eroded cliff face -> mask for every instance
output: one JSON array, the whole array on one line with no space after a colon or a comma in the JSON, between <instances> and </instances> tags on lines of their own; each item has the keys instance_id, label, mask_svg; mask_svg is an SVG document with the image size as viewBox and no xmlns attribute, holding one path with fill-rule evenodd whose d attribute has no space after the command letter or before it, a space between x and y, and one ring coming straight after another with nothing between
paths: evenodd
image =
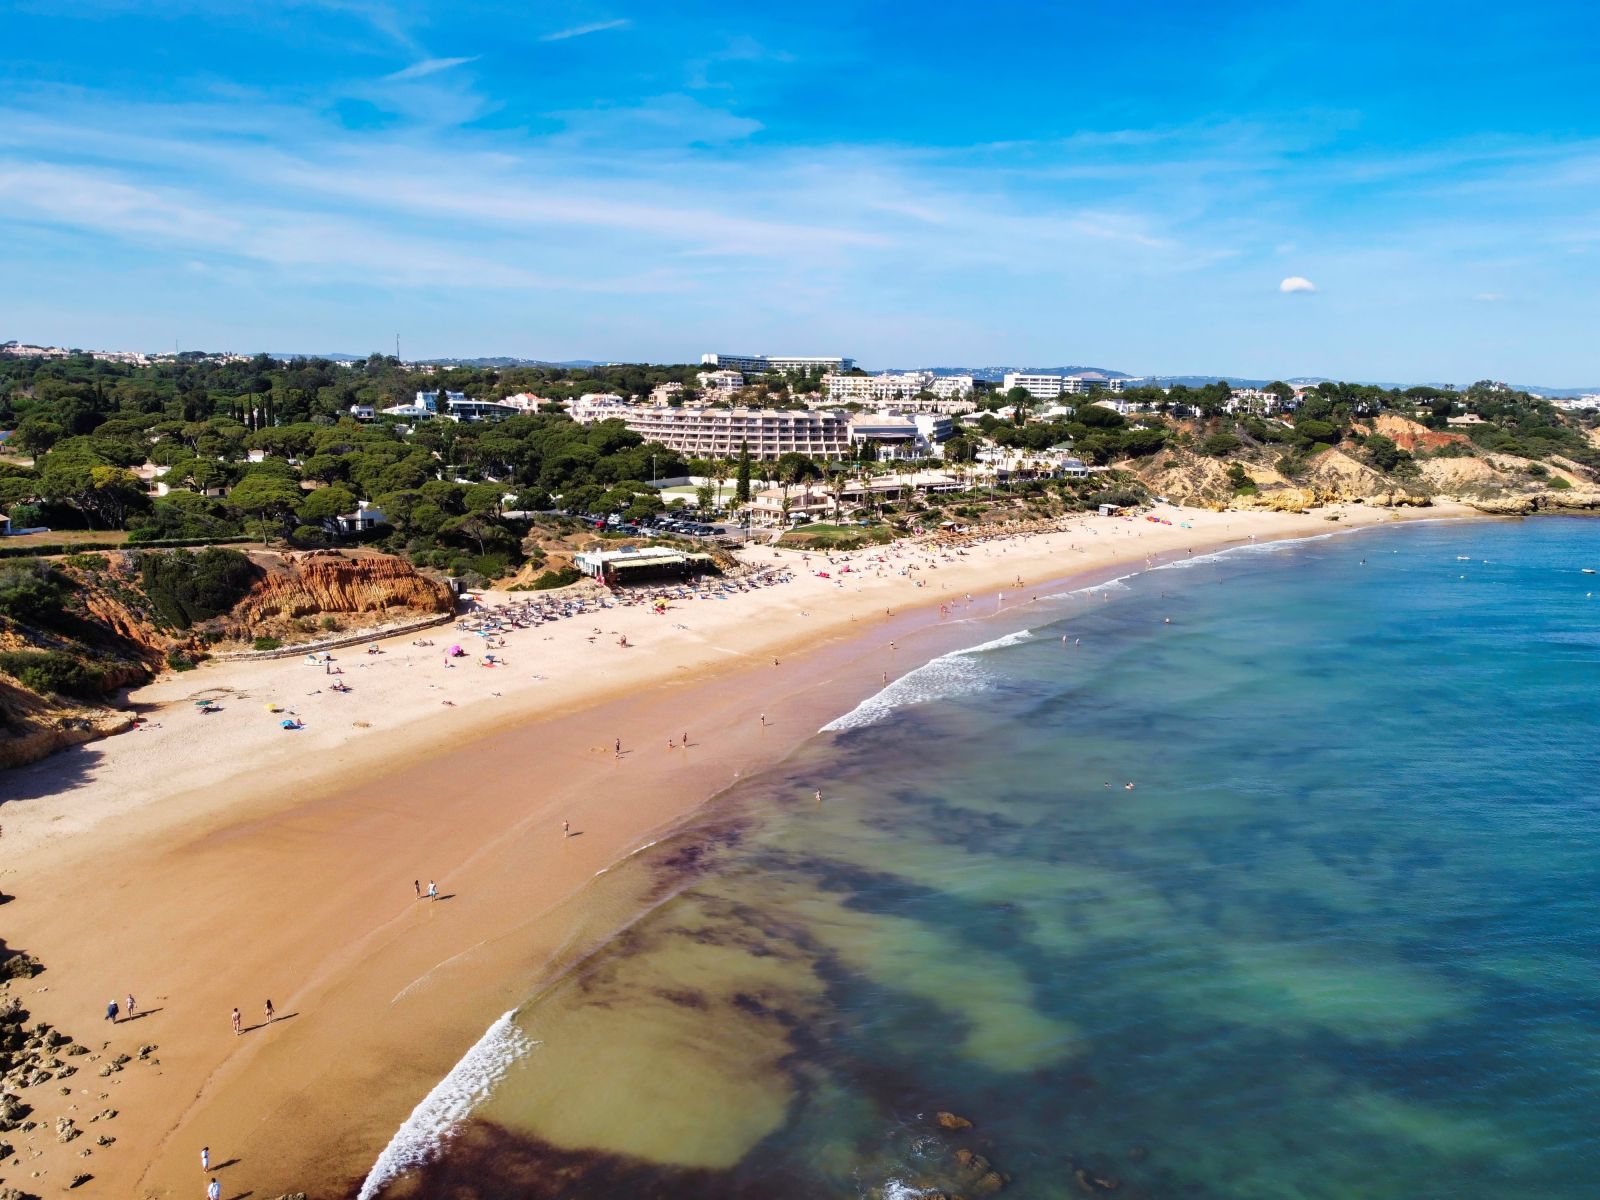
<instances>
[{"instance_id":1,"label":"eroded cliff face","mask_svg":"<svg viewBox=\"0 0 1600 1200\"><path fill-rule=\"evenodd\" d=\"M66 747L133 728L133 714L122 709L115 691L147 682L174 662L197 659L216 641L249 643L258 636L272 635L286 642L310 640L330 632L320 619L332 618L341 633L406 619L450 612L454 598L446 585L421 574L405 560L386 555L329 551L249 554L258 572L248 591L229 612L185 631L162 624L141 585L137 554L145 552L110 552L53 561L53 567L73 586L70 619L32 627L0 619L0 650L57 651L93 667L101 680L105 698L97 701L34 691L0 672L0 769L35 761Z\"/></svg>"},{"instance_id":2,"label":"eroded cliff face","mask_svg":"<svg viewBox=\"0 0 1600 1200\"><path fill-rule=\"evenodd\" d=\"M283 620L331 614L369 614L405 610L419 614L451 612L454 600L448 586L423 575L403 559L380 554L345 555L333 550L275 555L251 555L265 573L223 621L230 634L256 636Z\"/></svg>"},{"instance_id":3,"label":"eroded cliff face","mask_svg":"<svg viewBox=\"0 0 1600 1200\"><path fill-rule=\"evenodd\" d=\"M1433 430L1411 419L1394 414L1381 414L1370 422L1371 431L1388 437L1401 449L1412 452L1434 451L1450 446L1472 447L1471 439L1463 434Z\"/></svg>"}]
</instances>

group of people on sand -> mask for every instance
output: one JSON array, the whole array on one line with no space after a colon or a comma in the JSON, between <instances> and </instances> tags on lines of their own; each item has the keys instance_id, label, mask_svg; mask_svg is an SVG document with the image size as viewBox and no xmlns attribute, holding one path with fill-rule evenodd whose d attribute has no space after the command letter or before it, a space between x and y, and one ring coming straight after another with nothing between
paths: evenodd
<instances>
[{"instance_id":1,"label":"group of people on sand","mask_svg":"<svg viewBox=\"0 0 1600 1200\"><path fill-rule=\"evenodd\" d=\"M236 1036L241 1035L243 1031L241 1023L242 1019L240 1009L236 1007L231 1012L231 1026ZM264 1003L264 1017L263 1024L270 1024L276 1019L274 1006L269 997Z\"/></svg>"}]
</instances>

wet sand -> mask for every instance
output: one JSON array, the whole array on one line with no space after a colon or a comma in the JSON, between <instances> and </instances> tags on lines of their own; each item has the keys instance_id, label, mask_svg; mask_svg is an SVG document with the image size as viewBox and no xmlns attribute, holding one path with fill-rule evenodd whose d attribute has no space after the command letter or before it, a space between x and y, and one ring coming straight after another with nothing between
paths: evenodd
<instances>
[{"instance_id":1,"label":"wet sand","mask_svg":"<svg viewBox=\"0 0 1600 1200\"><path fill-rule=\"evenodd\" d=\"M1143 562L1246 540L1306 536L1394 517L1354 506L1337 525L1312 515L1171 512L1193 529L1094 517L1065 532L977 546L953 561L916 551L853 554L850 574L792 554L796 582L726 600L683 603L661 618L633 608L511 635L505 671L442 667L443 630L425 650L403 640L370 659L345 651L350 696L303 696L327 681L300 660L223 665L163 680L138 694L162 728L80 748L1 780L7 944L39 955L48 971L11 989L40 1018L109 1053L159 1049L106 1078L80 1070L67 1097L50 1082L25 1095L45 1123L117 1108L117 1118L91 1127L118 1139L85 1159L46 1128L13 1138L26 1166L0 1175L8 1184L51 1193L88 1170L82 1195L158 1197L202 1193L198 1147L210 1145L228 1196L342 1195L362 1174L413 1107L490 1024L585 946L635 916L626 899L586 885L600 872L689 819L708 797L775 761L879 686L945 650L994 636L966 620L1014 609L1051 580L1139 568ZM113 1027L99 1019L106 1001L133 991L146 1015ZM283 734L265 703L300 707L308 729ZM214 717L194 714L190 697L217 688L230 697ZM246 1032L235 1038L227 1018L239 1006ZM415 898L432 878L439 901ZM690 748L667 749L687 729ZM267 997L279 1016L262 1024Z\"/></svg>"}]
</instances>

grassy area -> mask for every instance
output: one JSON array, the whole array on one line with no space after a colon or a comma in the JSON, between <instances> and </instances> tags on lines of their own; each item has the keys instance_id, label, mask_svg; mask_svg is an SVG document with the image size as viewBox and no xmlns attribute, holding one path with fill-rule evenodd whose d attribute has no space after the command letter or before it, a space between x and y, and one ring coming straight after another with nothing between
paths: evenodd
<instances>
[{"instance_id":1,"label":"grassy area","mask_svg":"<svg viewBox=\"0 0 1600 1200\"><path fill-rule=\"evenodd\" d=\"M119 545L126 542L130 534L125 530L53 530L48 532L24 534L4 538L0 545L11 547L23 547L41 545L74 545L82 543L114 543Z\"/></svg>"},{"instance_id":2,"label":"grassy area","mask_svg":"<svg viewBox=\"0 0 1600 1200\"><path fill-rule=\"evenodd\" d=\"M841 526L828 523L813 523L800 526L784 534L777 543L780 547L807 550L848 550L870 545L885 544L893 539L893 531L885 526Z\"/></svg>"}]
</instances>

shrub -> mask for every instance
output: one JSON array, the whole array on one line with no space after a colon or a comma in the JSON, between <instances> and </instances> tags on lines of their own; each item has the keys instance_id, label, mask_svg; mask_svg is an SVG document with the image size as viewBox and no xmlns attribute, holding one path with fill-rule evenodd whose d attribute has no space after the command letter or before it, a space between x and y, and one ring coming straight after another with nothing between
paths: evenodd
<instances>
[{"instance_id":1,"label":"shrub","mask_svg":"<svg viewBox=\"0 0 1600 1200\"><path fill-rule=\"evenodd\" d=\"M247 557L237 551L212 547L195 554L184 550L141 554L139 560L143 588L159 618L169 625L182 629L229 611L245 593L257 575L257 570Z\"/></svg>"},{"instance_id":2,"label":"shrub","mask_svg":"<svg viewBox=\"0 0 1600 1200\"><path fill-rule=\"evenodd\" d=\"M27 622L46 622L60 614L67 592L61 576L49 564L34 558L0 565L0 611L15 620Z\"/></svg>"},{"instance_id":3,"label":"shrub","mask_svg":"<svg viewBox=\"0 0 1600 1200\"><path fill-rule=\"evenodd\" d=\"M1208 455L1215 457L1222 457L1239 448L1242 444L1239 438L1230 433L1220 432L1207 436L1201 444L1201 449Z\"/></svg>"},{"instance_id":4,"label":"shrub","mask_svg":"<svg viewBox=\"0 0 1600 1200\"><path fill-rule=\"evenodd\" d=\"M91 698L104 690L104 675L65 652L52 651L16 651L0 653L0 669L16 678L29 689L39 693L52 693Z\"/></svg>"},{"instance_id":5,"label":"shrub","mask_svg":"<svg viewBox=\"0 0 1600 1200\"><path fill-rule=\"evenodd\" d=\"M195 669L197 663L190 656L180 649L175 648L167 652L166 659L167 666L174 671L182 672Z\"/></svg>"},{"instance_id":6,"label":"shrub","mask_svg":"<svg viewBox=\"0 0 1600 1200\"><path fill-rule=\"evenodd\" d=\"M102 554L84 553L68 555L65 561L75 568L97 574L104 571L109 564L107 559Z\"/></svg>"},{"instance_id":7,"label":"shrub","mask_svg":"<svg viewBox=\"0 0 1600 1200\"><path fill-rule=\"evenodd\" d=\"M319 624L322 631L336 631L339 627L339 623L336 617L329 615L325 615L321 617Z\"/></svg>"},{"instance_id":8,"label":"shrub","mask_svg":"<svg viewBox=\"0 0 1600 1200\"><path fill-rule=\"evenodd\" d=\"M270 651L279 649L282 645L281 640L275 637L267 636L260 636L255 638L251 648L257 651Z\"/></svg>"},{"instance_id":9,"label":"shrub","mask_svg":"<svg viewBox=\"0 0 1600 1200\"><path fill-rule=\"evenodd\" d=\"M1295 433L1311 441L1331 444L1339 440L1340 434L1339 428L1330 422L1312 418L1306 418L1296 422L1294 427Z\"/></svg>"},{"instance_id":10,"label":"shrub","mask_svg":"<svg viewBox=\"0 0 1600 1200\"><path fill-rule=\"evenodd\" d=\"M557 570L547 570L535 579L531 585L533 590L549 590L566 586L579 581L583 577L583 573L574 567L568 566Z\"/></svg>"},{"instance_id":11,"label":"shrub","mask_svg":"<svg viewBox=\"0 0 1600 1200\"><path fill-rule=\"evenodd\" d=\"M1087 498L1088 506L1097 507L1102 504L1113 504L1122 507L1134 507L1144 503L1147 495L1141 490L1129 488L1115 488L1103 490L1093 494Z\"/></svg>"},{"instance_id":12,"label":"shrub","mask_svg":"<svg viewBox=\"0 0 1600 1200\"><path fill-rule=\"evenodd\" d=\"M1394 441L1385 435L1375 433L1366 438L1365 447L1369 453L1375 466L1381 471L1392 472L1403 463L1410 461L1411 456L1407 451L1400 449Z\"/></svg>"},{"instance_id":13,"label":"shrub","mask_svg":"<svg viewBox=\"0 0 1600 1200\"><path fill-rule=\"evenodd\" d=\"M1547 486L1553 490L1565 490L1569 489L1573 486L1570 481L1564 477L1560 476L1554 476L1548 479Z\"/></svg>"},{"instance_id":14,"label":"shrub","mask_svg":"<svg viewBox=\"0 0 1600 1200\"><path fill-rule=\"evenodd\" d=\"M290 534L289 540L292 545L299 548L324 548L333 545L333 540L320 526L304 525L296 527Z\"/></svg>"}]
</instances>

